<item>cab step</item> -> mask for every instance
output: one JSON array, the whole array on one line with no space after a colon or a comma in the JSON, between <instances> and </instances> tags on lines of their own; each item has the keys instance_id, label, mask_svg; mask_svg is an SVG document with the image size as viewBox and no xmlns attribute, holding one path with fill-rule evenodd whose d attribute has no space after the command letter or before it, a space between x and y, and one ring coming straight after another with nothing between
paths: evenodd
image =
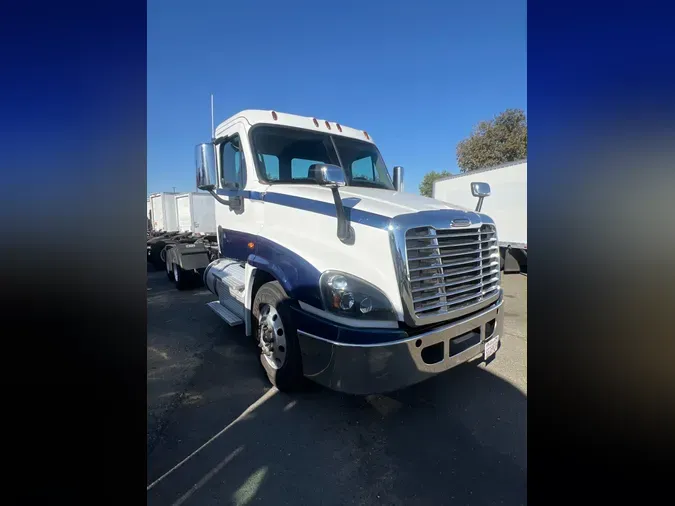
<instances>
[{"instance_id":1,"label":"cab step","mask_svg":"<svg viewBox=\"0 0 675 506\"><path fill-rule=\"evenodd\" d=\"M225 288L224 293L226 293L232 298L242 303L243 305L245 284L244 281L244 275L245 271L243 266L238 264L230 266L222 271L222 275L218 279L218 293L224 292L220 288Z\"/></svg>"},{"instance_id":2,"label":"cab step","mask_svg":"<svg viewBox=\"0 0 675 506\"><path fill-rule=\"evenodd\" d=\"M216 300L206 304L211 309L223 320L231 326L235 326L239 325L243 323L243 319L239 316L231 311L227 308L223 306L219 300Z\"/></svg>"}]
</instances>

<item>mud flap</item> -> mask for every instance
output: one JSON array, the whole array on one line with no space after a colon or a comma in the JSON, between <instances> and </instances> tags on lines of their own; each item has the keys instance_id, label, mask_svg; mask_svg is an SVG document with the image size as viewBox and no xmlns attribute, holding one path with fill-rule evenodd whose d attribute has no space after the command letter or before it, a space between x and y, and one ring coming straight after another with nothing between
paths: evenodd
<instances>
[{"instance_id":1,"label":"mud flap","mask_svg":"<svg viewBox=\"0 0 675 506\"><path fill-rule=\"evenodd\" d=\"M187 271L197 270L206 268L210 262L209 251L204 245L199 243L188 244L182 244L178 243L167 251L167 257L170 262L178 264L183 269Z\"/></svg>"},{"instance_id":2,"label":"mud flap","mask_svg":"<svg viewBox=\"0 0 675 506\"><path fill-rule=\"evenodd\" d=\"M513 248L506 248L504 255L504 273L518 273L523 270L522 266L526 265L527 255L522 250Z\"/></svg>"}]
</instances>

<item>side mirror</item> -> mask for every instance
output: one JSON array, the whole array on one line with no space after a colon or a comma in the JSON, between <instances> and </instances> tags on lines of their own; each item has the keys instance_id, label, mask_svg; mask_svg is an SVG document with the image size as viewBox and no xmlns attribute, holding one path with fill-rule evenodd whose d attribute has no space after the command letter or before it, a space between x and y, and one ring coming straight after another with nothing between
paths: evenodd
<instances>
[{"instance_id":1,"label":"side mirror","mask_svg":"<svg viewBox=\"0 0 675 506\"><path fill-rule=\"evenodd\" d=\"M196 164L197 189L208 191L218 202L231 208L240 208L242 204L242 200L240 196L235 196L228 198L223 198L216 193L217 183L216 185L217 178L215 150L216 148L213 143L204 143L196 146L195 154Z\"/></svg>"},{"instance_id":2,"label":"side mirror","mask_svg":"<svg viewBox=\"0 0 675 506\"><path fill-rule=\"evenodd\" d=\"M216 174L215 151L215 146L211 143L204 143L196 146L195 152L196 170L197 187L201 190L211 191L215 189L217 178Z\"/></svg>"},{"instance_id":3,"label":"side mirror","mask_svg":"<svg viewBox=\"0 0 675 506\"><path fill-rule=\"evenodd\" d=\"M393 182L395 190L399 192L403 191L403 175L404 171L402 166L395 166L393 169Z\"/></svg>"},{"instance_id":4,"label":"side mirror","mask_svg":"<svg viewBox=\"0 0 675 506\"><path fill-rule=\"evenodd\" d=\"M485 197L490 196L490 186L488 183L480 182L471 182L471 191L473 196L478 198L478 202L476 208L476 212L480 212L482 207L483 201Z\"/></svg>"},{"instance_id":5,"label":"side mirror","mask_svg":"<svg viewBox=\"0 0 675 506\"><path fill-rule=\"evenodd\" d=\"M348 221L338 189L346 184L344 171L341 167L328 164L314 164L309 167L308 177L315 180L320 186L330 186L336 207L337 229L337 235L340 240L349 245L353 239L353 230Z\"/></svg>"},{"instance_id":6,"label":"side mirror","mask_svg":"<svg viewBox=\"0 0 675 506\"><path fill-rule=\"evenodd\" d=\"M340 187L345 186L346 183L344 171L341 167L335 165L323 164L314 164L309 167L309 177L315 180L318 184L323 186Z\"/></svg>"}]
</instances>

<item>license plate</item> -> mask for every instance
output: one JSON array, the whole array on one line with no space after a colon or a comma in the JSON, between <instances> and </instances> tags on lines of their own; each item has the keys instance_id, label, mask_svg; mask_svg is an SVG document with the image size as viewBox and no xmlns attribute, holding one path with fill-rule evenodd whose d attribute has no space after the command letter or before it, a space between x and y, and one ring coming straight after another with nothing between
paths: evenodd
<instances>
[{"instance_id":1,"label":"license plate","mask_svg":"<svg viewBox=\"0 0 675 506\"><path fill-rule=\"evenodd\" d=\"M499 334L493 338L485 342L484 355L484 360L486 360L491 356L495 354L498 348L499 342Z\"/></svg>"}]
</instances>

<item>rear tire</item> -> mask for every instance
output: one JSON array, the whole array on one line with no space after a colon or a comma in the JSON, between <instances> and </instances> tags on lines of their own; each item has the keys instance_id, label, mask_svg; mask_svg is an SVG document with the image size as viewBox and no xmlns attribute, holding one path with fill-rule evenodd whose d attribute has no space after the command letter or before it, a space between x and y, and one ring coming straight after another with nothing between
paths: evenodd
<instances>
[{"instance_id":1,"label":"rear tire","mask_svg":"<svg viewBox=\"0 0 675 506\"><path fill-rule=\"evenodd\" d=\"M204 276L205 268L199 268L201 269L197 269L197 272L195 277L196 285L200 287L205 286L204 280Z\"/></svg>"},{"instance_id":2,"label":"rear tire","mask_svg":"<svg viewBox=\"0 0 675 506\"><path fill-rule=\"evenodd\" d=\"M252 307L252 331L257 343L261 349L260 360L270 382L281 391L288 392L301 390L306 384L302 368L302 362L297 332L293 322L290 306L294 303L276 280L262 285L257 292ZM280 355L283 359L275 362L273 356L274 352L265 353L271 349L275 350L277 359Z\"/></svg>"},{"instance_id":3,"label":"rear tire","mask_svg":"<svg viewBox=\"0 0 675 506\"><path fill-rule=\"evenodd\" d=\"M168 244L175 244L175 241L169 240L161 240L150 244L151 249L148 258L149 262L152 264L156 271L161 271L164 267L165 261L162 257L162 252Z\"/></svg>"},{"instance_id":4,"label":"rear tire","mask_svg":"<svg viewBox=\"0 0 675 506\"><path fill-rule=\"evenodd\" d=\"M186 290L189 286L189 273L181 268L179 265L174 263L172 268L173 272L173 277L175 281L177 290Z\"/></svg>"},{"instance_id":5,"label":"rear tire","mask_svg":"<svg viewBox=\"0 0 675 506\"><path fill-rule=\"evenodd\" d=\"M173 272L173 265L169 262L168 258L166 258L165 263L165 267L168 279L172 282L175 282L175 278Z\"/></svg>"}]
</instances>

